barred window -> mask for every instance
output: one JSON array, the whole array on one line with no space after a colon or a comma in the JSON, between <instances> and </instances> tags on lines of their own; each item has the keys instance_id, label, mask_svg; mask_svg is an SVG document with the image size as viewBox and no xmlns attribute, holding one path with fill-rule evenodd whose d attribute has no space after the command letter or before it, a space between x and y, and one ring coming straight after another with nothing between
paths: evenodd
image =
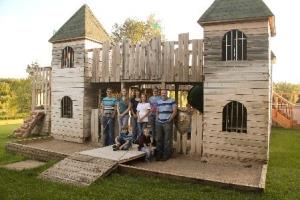
<instances>
[{"instance_id":1,"label":"barred window","mask_svg":"<svg viewBox=\"0 0 300 200\"><path fill-rule=\"evenodd\" d=\"M243 133L247 133L247 110L245 106L239 102L235 101L232 101L226 105L223 109L223 114L222 131L231 132Z\"/></svg>"},{"instance_id":2,"label":"barred window","mask_svg":"<svg viewBox=\"0 0 300 200\"><path fill-rule=\"evenodd\" d=\"M70 97L66 96L62 98L61 103L61 117L64 118L72 118L73 116L73 110L72 99Z\"/></svg>"},{"instance_id":3,"label":"barred window","mask_svg":"<svg viewBox=\"0 0 300 200\"><path fill-rule=\"evenodd\" d=\"M74 66L74 52L72 48L68 46L66 47L62 50L61 66L61 68L73 68Z\"/></svg>"},{"instance_id":4,"label":"barred window","mask_svg":"<svg viewBox=\"0 0 300 200\"><path fill-rule=\"evenodd\" d=\"M222 59L223 61L234 60L247 60L247 39L244 33L238 30L230 30L232 31L228 31L224 36L222 42Z\"/></svg>"}]
</instances>

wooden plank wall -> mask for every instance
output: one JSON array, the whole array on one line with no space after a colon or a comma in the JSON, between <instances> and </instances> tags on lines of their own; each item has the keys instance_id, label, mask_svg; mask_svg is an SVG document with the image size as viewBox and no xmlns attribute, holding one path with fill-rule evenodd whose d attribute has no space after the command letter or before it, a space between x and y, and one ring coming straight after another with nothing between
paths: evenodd
<instances>
[{"instance_id":1,"label":"wooden plank wall","mask_svg":"<svg viewBox=\"0 0 300 200\"><path fill-rule=\"evenodd\" d=\"M205 63L204 68L205 81L204 84L204 121L203 144L203 156L214 156L227 157L241 160L245 159L267 161L269 138L268 136L270 131L269 127L270 119L269 115L270 99L270 93L271 89L270 85L271 75L269 68L269 46L268 21L261 21L259 22L252 22L231 24L213 25L204 27L204 59ZM232 29L238 29L243 32L247 36L248 54L248 60L244 61L221 61L222 55L221 49L222 39L225 33ZM238 101L246 107L247 111L247 133L222 132L222 115L223 107L231 101Z\"/></svg>"},{"instance_id":2,"label":"wooden plank wall","mask_svg":"<svg viewBox=\"0 0 300 200\"><path fill-rule=\"evenodd\" d=\"M92 77L91 82L133 82L181 82L185 83L190 82L202 82L202 71L203 59L202 48L203 50L202 40L189 40L189 33L179 34L179 41L177 42L168 41L162 43L159 37L154 38L148 42L142 42L135 45L129 43L129 41L125 41L120 45L113 46L108 42L103 43L102 48L88 50L89 52L93 52Z\"/></svg>"},{"instance_id":3,"label":"wooden plank wall","mask_svg":"<svg viewBox=\"0 0 300 200\"><path fill-rule=\"evenodd\" d=\"M52 91L51 96L52 100L51 107L51 134L54 138L69 141L78 142L82 143L85 137L84 134L84 105L85 81L85 67L84 69L85 61L85 45L84 41L72 41L74 42L63 43L59 43L53 44L52 57L52 80L51 85ZM69 46L73 48L74 52L74 68L61 68L61 54L62 50L65 46ZM73 118L61 118L61 101L64 96L68 96L72 99L73 105Z\"/></svg>"},{"instance_id":4,"label":"wooden plank wall","mask_svg":"<svg viewBox=\"0 0 300 200\"><path fill-rule=\"evenodd\" d=\"M30 69L31 73L32 95L32 111L34 111L36 106L44 106L45 116L43 121L39 126L39 127L33 130L33 132L38 131L37 134L46 134L50 133L51 121L51 107L50 109L51 101L51 67L38 67Z\"/></svg>"}]
</instances>

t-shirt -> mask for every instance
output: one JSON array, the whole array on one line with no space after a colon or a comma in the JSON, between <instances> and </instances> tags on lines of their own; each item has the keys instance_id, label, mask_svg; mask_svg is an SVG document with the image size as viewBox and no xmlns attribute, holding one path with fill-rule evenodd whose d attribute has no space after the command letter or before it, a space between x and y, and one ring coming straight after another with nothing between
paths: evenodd
<instances>
[{"instance_id":1,"label":"t-shirt","mask_svg":"<svg viewBox=\"0 0 300 200\"><path fill-rule=\"evenodd\" d=\"M120 114L121 114L127 110L128 108L128 102L126 105L126 103L123 99L122 97L121 97L118 102L119 110Z\"/></svg>"},{"instance_id":2,"label":"t-shirt","mask_svg":"<svg viewBox=\"0 0 300 200\"><path fill-rule=\"evenodd\" d=\"M139 113L139 117L141 118L146 115L147 112L151 109L150 104L151 103L139 103L137 106L137 110ZM146 117L139 122L148 122L148 116Z\"/></svg>"},{"instance_id":3,"label":"t-shirt","mask_svg":"<svg viewBox=\"0 0 300 200\"><path fill-rule=\"evenodd\" d=\"M133 140L133 136L132 133L126 132L120 132L120 137L119 135L120 140L127 141L132 141Z\"/></svg>"},{"instance_id":4,"label":"t-shirt","mask_svg":"<svg viewBox=\"0 0 300 200\"><path fill-rule=\"evenodd\" d=\"M143 146L144 148L144 144L146 144L146 146L149 146L151 142L151 138L150 134L147 138L143 133L138 139L138 145L139 143L138 149L140 150Z\"/></svg>"},{"instance_id":5,"label":"t-shirt","mask_svg":"<svg viewBox=\"0 0 300 200\"><path fill-rule=\"evenodd\" d=\"M137 111L137 106L139 103L140 102L136 100L134 96L131 100L132 108L132 109L134 113L135 115Z\"/></svg>"},{"instance_id":6,"label":"t-shirt","mask_svg":"<svg viewBox=\"0 0 300 200\"><path fill-rule=\"evenodd\" d=\"M162 99L158 100L157 105L158 110L158 114L157 121L161 123L166 123L169 119L171 115L173 112L173 108L176 107L176 103L174 99L169 98L165 100Z\"/></svg>"},{"instance_id":7,"label":"t-shirt","mask_svg":"<svg viewBox=\"0 0 300 200\"><path fill-rule=\"evenodd\" d=\"M152 96L149 98L149 102L151 107L151 113L152 115L156 115L157 105L157 101L161 99L161 97L159 96Z\"/></svg>"},{"instance_id":8,"label":"t-shirt","mask_svg":"<svg viewBox=\"0 0 300 200\"><path fill-rule=\"evenodd\" d=\"M111 97L107 97L103 98L102 102L104 109L103 107L104 112L103 114L107 115L111 115L115 112L114 111L116 104L116 99L113 97L109 98Z\"/></svg>"}]
</instances>

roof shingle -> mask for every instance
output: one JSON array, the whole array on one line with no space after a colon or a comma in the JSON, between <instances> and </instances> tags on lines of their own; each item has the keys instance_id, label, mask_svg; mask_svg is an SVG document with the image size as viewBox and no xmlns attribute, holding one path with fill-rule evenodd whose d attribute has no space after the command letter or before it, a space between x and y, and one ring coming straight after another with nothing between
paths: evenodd
<instances>
[{"instance_id":1,"label":"roof shingle","mask_svg":"<svg viewBox=\"0 0 300 200\"><path fill-rule=\"evenodd\" d=\"M48 41L52 43L61 42L73 39L89 39L94 40L99 42L109 40L109 36L108 34L93 14L90 8L85 4L52 36Z\"/></svg>"},{"instance_id":2,"label":"roof shingle","mask_svg":"<svg viewBox=\"0 0 300 200\"><path fill-rule=\"evenodd\" d=\"M215 0L213 3L200 18L197 22L202 25L204 24L216 22L226 22L240 20L258 19L264 18L268 19L269 17L274 16L270 9L267 6L263 1L264 0Z\"/></svg>"}]
</instances>

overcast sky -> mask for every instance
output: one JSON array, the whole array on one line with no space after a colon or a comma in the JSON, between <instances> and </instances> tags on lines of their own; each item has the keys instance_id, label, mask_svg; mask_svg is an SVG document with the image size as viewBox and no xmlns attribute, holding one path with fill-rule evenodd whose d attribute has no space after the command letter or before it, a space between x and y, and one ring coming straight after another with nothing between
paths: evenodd
<instances>
[{"instance_id":1,"label":"overcast sky","mask_svg":"<svg viewBox=\"0 0 300 200\"><path fill-rule=\"evenodd\" d=\"M26 77L26 65L36 61L43 66L50 66L51 62L51 44L47 41L52 35L54 30L57 30L86 2L107 31L111 32L114 23L122 23L128 17L145 20L150 14L154 14L161 22L167 40L176 40L179 33L189 32L192 39L203 38L202 33L202 28L196 23L199 18L214 0L107 0L53 0L49 1L33 0L0 0L0 77ZM273 80L276 82L283 81L295 83L300 83L300 72L299 57L300 51L296 48L300 47L300 39L296 36L300 35L298 18L299 12L299 7L296 0L264 0L276 17L276 27L277 35L272 39L271 47L277 57L277 62L274 66L273 71Z\"/></svg>"}]
</instances>

